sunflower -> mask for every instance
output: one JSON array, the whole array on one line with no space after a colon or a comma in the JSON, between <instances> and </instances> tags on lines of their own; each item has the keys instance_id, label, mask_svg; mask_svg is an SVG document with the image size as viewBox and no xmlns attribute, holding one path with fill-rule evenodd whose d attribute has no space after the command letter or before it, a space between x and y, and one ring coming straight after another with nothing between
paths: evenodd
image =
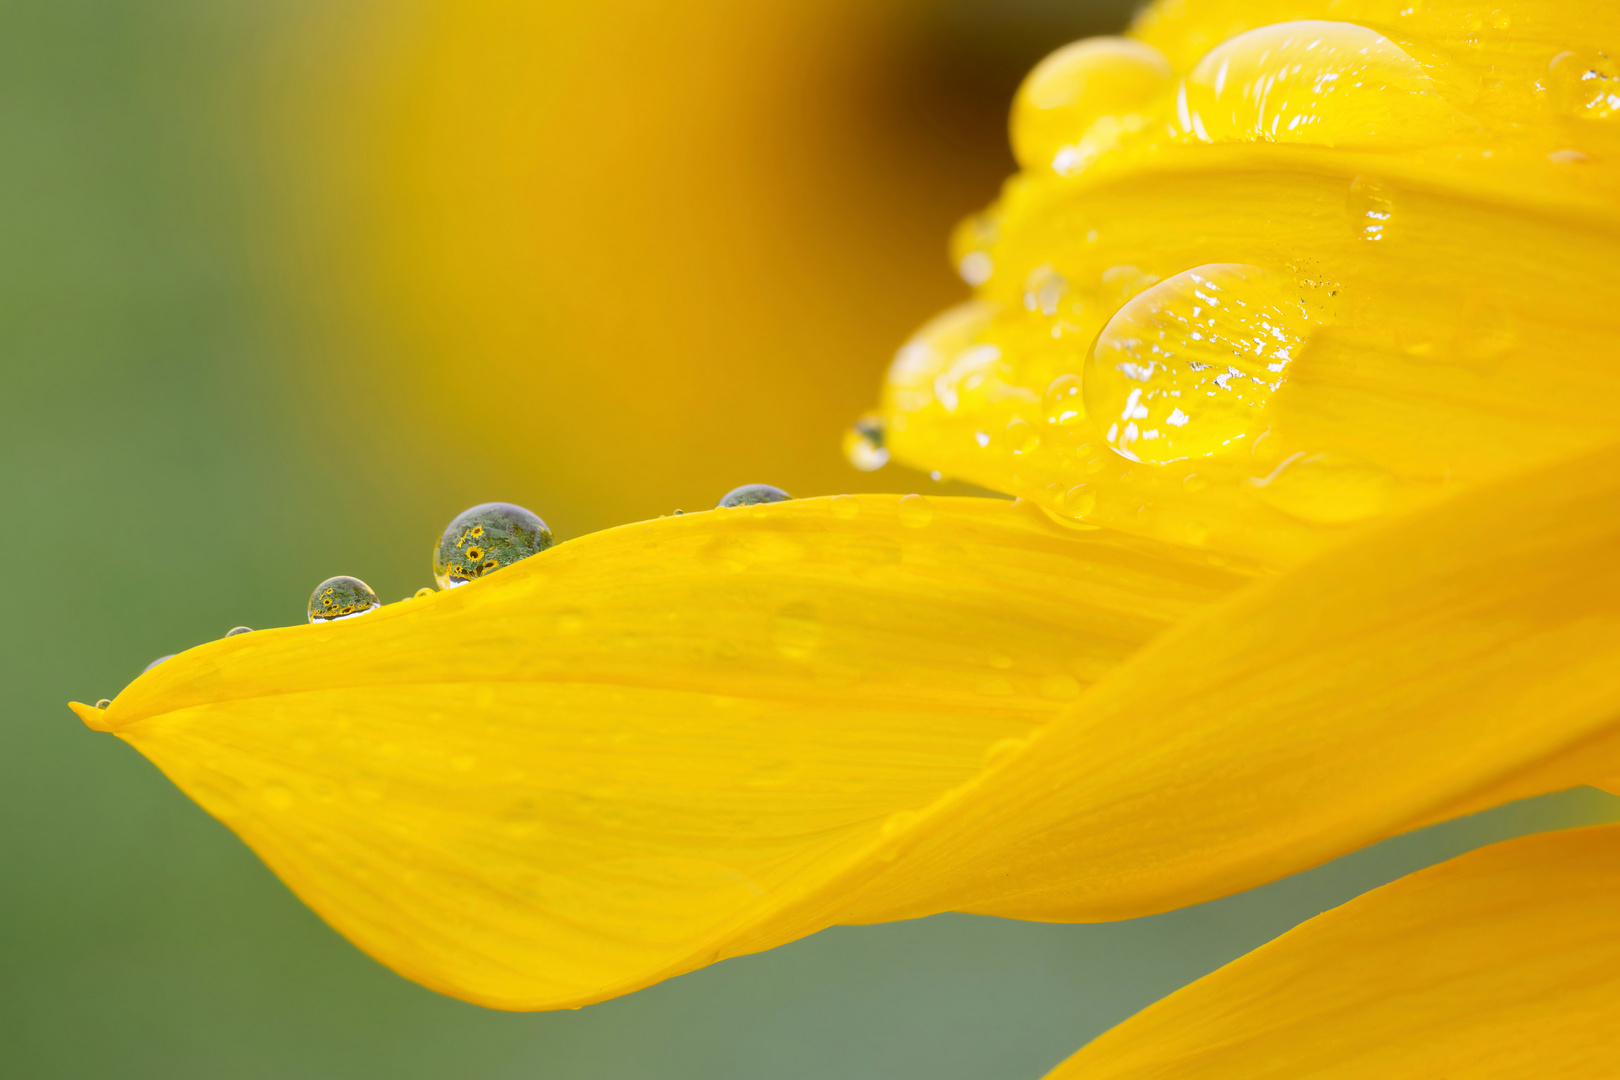
<instances>
[{"instance_id":1,"label":"sunflower","mask_svg":"<svg viewBox=\"0 0 1620 1080\"><path fill-rule=\"evenodd\" d=\"M1417 827L1524 797L1620 777L1620 370L1612 362L1619 253L1620 12L1597 4L1166 1L1141 16L1130 37L1070 45L1032 71L1014 104L1013 141L1022 167L994 206L957 230L955 261L976 293L902 346L852 445L1016 496L1014 500L852 494L742 505L627 525L574 539L454 589L339 622L243 634L192 649L146 672L104 710L74 705L87 724L126 739L242 838L322 917L394 970L443 992L509 1010L580 1006L836 925L963 911L1054 921L1124 919L1228 895ZM1612 1076L1611 1032L1620 1018L1620 831L1604 828L1518 839L1416 874L1326 914L1139 1014L1059 1068L1071 1076Z\"/></svg>"}]
</instances>

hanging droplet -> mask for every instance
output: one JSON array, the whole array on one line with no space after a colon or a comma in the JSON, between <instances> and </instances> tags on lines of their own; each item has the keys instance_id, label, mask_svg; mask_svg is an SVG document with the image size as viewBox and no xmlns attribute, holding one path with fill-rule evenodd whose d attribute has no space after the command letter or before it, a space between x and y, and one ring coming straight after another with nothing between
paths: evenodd
<instances>
[{"instance_id":1,"label":"hanging droplet","mask_svg":"<svg viewBox=\"0 0 1620 1080\"><path fill-rule=\"evenodd\" d=\"M445 529L434 553L433 572L440 589L453 588L544 551L554 543L553 535L542 519L523 507L507 503L493 502L475 506L456 516Z\"/></svg>"},{"instance_id":2,"label":"hanging droplet","mask_svg":"<svg viewBox=\"0 0 1620 1080\"><path fill-rule=\"evenodd\" d=\"M1138 295L1116 313L1101 332L1083 380L1086 410L1115 451L1128 459L1161 464L1190 457L1206 457L1234 447L1266 426L1263 413L1313 328L1298 287L1288 279L1258 267L1235 264L1209 264L1178 274Z\"/></svg>"},{"instance_id":3,"label":"hanging droplet","mask_svg":"<svg viewBox=\"0 0 1620 1080\"><path fill-rule=\"evenodd\" d=\"M336 576L323 581L312 593L308 606L308 618L311 623L336 621L362 615L381 607L380 602L374 591L363 581L349 576Z\"/></svg>"},{"instance_id":4,"label":"hanging droplet","mask_svg":"<svg viewBox=\"0 0 1620 1080\"><path fill-rule=\"evenodd\" d=\"M882 419L877 413L869 413L856 421L844 436L843 449L846 459L856 469L865 472L875 471L887 464L891 454L885 443L885 427Z\"/></svg>"},{"instance_id":5,"label":"hanging droplet","mask_svg":"<svg viewBox=\"0 0 1620 1080\"><path fill-rule=\"evenodd\" d=\"M919 494L907 494L899 500L898 509L899 521L906 526L916 528L925 527L933 521L933 509L927 498Z\"/></svg>"},{"instance_id":6,"label":"hanging droplet","mask_svg":"<svg viewBox=\"0 0 1620 1080\"><path fill-rule=\"evenodd\" d=\"M1566 50L1556 55L1549 64L1549 79L1557 108L1566 115L1581 119L1606 121L1620 118L1620 66L1603 52Z\"/></svg>"},{"instance_id":7,"label":"hanging droplet","mask_svg":"<svg viewBox=\"0 0 1620 1080\"><path fill-rule=\"evenodd\" d=\"M791 495L779 488L766 484L746 484L730 490L718 502L717 507L724 508L758 505L791 500Z\"/></svg>"},{"instance_id":8,"label":"hanging droplet","mask_svg":"<svg viewBox=\"0 0 1620 1080\"><path fill-rule=\"evenodd\" d=\"M1368 241L1383 241L1388 235L1388 228L1393 216L1393 202L1386 188L1368 176L1357 176L1350 186L1346 205L1352 232L1357 236Z\"/></svg>"},{"instance_id":9,"label":"hanging droplet","mask_svg":"<svg viewBox=\"0 0 1620 1080\"><path fill-rule=\"evenodd\" d=\"M228 631L224 637L232 637L252 632L252 628L244 626L237 626Z\"/></svg>"},{"instance_id":10,"label":"hanging droplet","mask_svg":"<svg viewBox=\"0 0 1620 1080\"><path fill-rule=\"evenodd\" d=\"M1176 101L1177 120L1186 139L1202 142L1255 141L1304 143L1349 148L1386 148L1435 142L1479 127L1449 106L1436 94L1431 78L1418 61L1375 30L1349 22L1302 20L1272 24L1239 34L1208 52L1185 78Z\"/></svg>"},{"instance_id":11,"label":"hanging droplet","mask_svg":"<svg viewBox=\"0 0 1620 1080\"><path fill-rule=\"evenodd\" d=\"M1154 99L1169 90L1172 68L1163 54L1148 44L1123 37L1096 37L1066 45L1043 59L1026 77L1015 98L1010 130L1015 154L1022 167L1031 171L1057 167L1064 150L1062 173L1075 172L1111 146L1120 132L1141 129Z\"/></svg>"},{"instance_id":12,"label":"hanging droplet","mask_svg":"<svg viewBox=\"0 0 1620 1080\"><path fill-rule=\"evenodd\" d=\"M112 703L110 699L101 699L96 702L95 708L102 710L105 710L110 707L111 703Z\"/></svg>"}]
</instances>

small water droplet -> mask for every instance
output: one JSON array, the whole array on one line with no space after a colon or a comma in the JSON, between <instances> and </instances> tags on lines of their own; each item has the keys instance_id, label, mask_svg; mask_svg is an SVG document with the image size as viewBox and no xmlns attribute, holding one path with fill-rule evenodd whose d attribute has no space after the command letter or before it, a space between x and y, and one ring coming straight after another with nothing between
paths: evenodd
<instances>
[{"instance_id":1,"label":"small water droplet","mask_svg":"<svg viewBox=\"0 0 1620 1080\"><path fill-rule=\"evenodd\" d=\"M903 525L914 528L923 528L933 521L933 509L927 498L919 494L908 494L900 498L898 505L899 520Z\"/></svg>"},{"instance_id":2,"label":"small water droplet","mask_svg":"<svg viewBox=\"0 0 1620 1080\"><path fill-rule=\"evenodd\" d=\"M228 630L224 637L231 637L253 632L252 628L245 626L238 626Z\"/></svg>"},{"instance_id":3,"label":"small water droplet","mask_svg":"<svg viewBox=\"0 0 1620 1080\"><path fill-rule=\"evenodd\" d=\"M1049 384L1043 399L1043 409L1048 422L1063 427L1073 427L1082 423L1086 415L1082 395L1082 380L1077 374L1061 374Z\"/></svg>"},{"instance_id":4,"label":"small water droplet","mask_svg":"<svg viewBox=\"0 0 1620 1080\"><path fill-rule=\"evenodd\" d=\"M773 640L778 652L789 659L806 659L820 642L824 632L823 624L814 605L801 601L788 604L779 609L773 620L772 629Z\"/></svg>"},{"instance_id":5,"label":"small water droplet","mask_svg":"<svg viewBox=\"0 0 1620 1080\"><path fill-rule=\"evenodd\" d=\"M508 503L492 502L474 506L456 516L445 529L435 549L433 563L434 576L441 589L454 588L543 551L554 544L553 535L542 519L523 507Z\"/></svg>"},{"instance_id":6,"label":"small water droplet","mask_svg":"<svg viewBox=\"0 0 1620 1080\"><path fill-rule=\"evenodd\" d=\"M684 516L684 510L678 508L673 511L673 516Z\"/></svg>"},{"instance_id":7,"label":"small water droplet","mask_svg":"<svg viewBox=\"0 0 1620 1080\"><path fill-rule=\"evenodd\" d=\"M858 516L860 511L859 501L852 495L842 494L831 497L829 504L831 509L835 516L846 520L852 519Z\"/></svg>"},{"instance_id":8,"label":"small water droplet","mask_svg":"<svg viewBox=\"0 0 1620 1080\"><path fill-rule=\"evenodd\" d=\"M1373 178L1366 176L1357 176L1350 185L1346 206L1352 233L1362 239L1369 241L1382 241L1387 237L1394 210L1393 202L1386 188Z\"/></svg>"},{"instance_id":9,"label":"small water droplet","mask_svg":"<svg viewBox=\"0 0 1620 1080\"><path fill-rule=\"evenodd\" d=\"M1549 64L1549 77L1556 107L1567 115L1581 119L1610 121L1620 117L1620 66L1604 52L1566 50L1556 55Z\"/></svg>"},{"instance_id":10,"label":"small water droplet","mask_svg":"<svg viewBox=\"0 0 1620 1080\"><path fill-rule=\"evenodd\" d=\"M785 501L790 501L792 497L785 491L772 485L755 483L742 485L724 494L716 505L720 508L728 508L760 505Z\"/></svg>"},{"instance_id":11,"label":"small water droplet","mask_svg":"<svg viewBox=\"0 0 1620 1080\"><path fill-rule=\"evenodd\" d=\"M1210 483L1208 479L1200 474L1193 473L1187 475L1183 480L1183 489L1189 493L1196 493L1207 489Z\"/></svg>"},{"instance_id":12,"label":"small water droplet","mask_svg":"<svg viewBox=\"0 0 1620 1080\"><path fill-rule=\"evenodd\" d=\"M992 258L987 252L975 250L964 254L958 264L958 271L961 278L965 283L973 287L977 287L988 282L993 275L994 266Z\"/></svg>"},{"instance_id":13,"label":"small water droplet","mask_svg":"<svg viewBox=\"0 0 1620 1080\"><path fill-rule=\"evenodd\" d=\"M143 674L151 670L168 659L172 659L175 654L167 654L157 658L152 661L141 670Z\"/></svg>"},{"instance_id":14,"label":"small water droplet","mask_svg":"<svg viewBox=\"0 0 1620 1080\"><path fill-rule=\"evenodd\" d=\"M412 599L420 599L429 596L434 595L437 590L432 587L421 587L413 594Z\"/></svg>"},{"instance_id":15,"label":"small water droplet","mask_svg":"<svg viewBox=\"0 0 1620 1080\"><path fill-rule=\"evenodd\" d=\"M105 710L110 707L111 703L112 703L110 699L101 699L96 702L95 707L100 710Z\"/></svg>"},{"instance_id":16,"label":"small water droplet","mask_svg":"<svg viewBox=\"0 0 1620 1080\"><path fill-rule=\"evenodd\" d=\"M864 472L871 472L881 468L889 461L890 452L885 443L885 429L881 417L875 413L870 413L857 420L845 435L843 447L846 458L853 467Z\"/></svg>"},{"instance_id":17,"label":"small water droplet","mask_svg":"<svg viewBox=\"0 0 1620 1080\"><path fill-rule=\"evenodd\" d=\"M381 606L377 595L367 584L356 578L348 576L335 576L322 582L313 592L308 603L308 618L311 623L337 621L369 613Z\"/></svg>"},{"instance_id":18,"label":"small water droplet","mask_svg":"<svg viewBox=\"0 0 1620 1080\"><path fill-rule=\"evenodd\" d=\"M1032 453L1039 448L1039 432L1036 426L1020 417L1014 417L1007 424L1003 438L1004 445L1014 454L1023 454Z\"/></svg>"},{"instance_id":19,"label":"small water droplet","mask_svg":"<svg viewBox=\"0 0 1620 1080\"><path fill-rule=\"evenodd\" d=\"M1113 316L1100 334L1082 382L1087 412L1116 452L1131 460L1161 464L1192 457L1205 457L1241 446L1250 434L1265 426L1263 414L1313 329L1300 288L1287 278L1256 266L1211 263L1176 275L1137 295Z\"/></svg>"},{"instance_id":20,"label":"small water droplet","mask_svg":"<svg viewBox=\"0 0 1620 1080\"><path fill-rule=\"evenodd\" d=\"M1048 264L1041 264L1031 271L1025 281L1024 304L1027 311L1053 316L1058 313L1061 302L1070 287L1067 278Z\"/></svg>"},{"instance_id":21,"label":"small water droplet","mask_svg":"<svg viewBox=\"0 0 1620 1080\"><path fill-rule=\"evenodd\" d=\"M1086 484L1078 484L1069 488L1059 500L1061 510L1074 517L1083 517L1089 514L1095 509L1097 498L1094 489Z\"/></svg>"}]
</instances>

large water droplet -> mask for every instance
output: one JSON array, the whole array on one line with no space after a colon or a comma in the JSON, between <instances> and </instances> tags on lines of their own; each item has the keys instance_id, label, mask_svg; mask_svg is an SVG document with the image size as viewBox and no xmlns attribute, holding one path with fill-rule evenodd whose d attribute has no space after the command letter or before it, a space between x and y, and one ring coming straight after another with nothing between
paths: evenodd
<instances>
[{"instance_id":1,"label":"large water droplet","mask_svg":"<svg viewBox=\"0 0 1620 1080\"><path fill-rule=\"evenodd\" d=\"M1385 149L1434 141L1478 126L1441 101L1421 63L1374 30L1353 23L1303 20L1269 25L1237 35L1208 52L1186 77L1177 97L1177 119L1186 137L1204 142L1253 140Z\"/></svg>"},{"instance_id":2,"label":"large water droplet","mask_svg":"<svg viewBox=\"0 0 1620 1080\"><path fill-rule=\"evenodd\" d=\"M364 582L351 576L335 576L324 581L313 591L308 604L308 618L311 623L336 621L365 614L380 607L380 602L375 592Z\"/></svg>"},{"instance_id":3,"label":"large water droplet","mask_svg":"<svg viewBox=\"0 0 1620 1080\"><path fill-rule=\"evenodd\" d=\"M1262 415L1310 333L1311 322L1298 288L1289 279L1258 267L1235 264L1209 264L1178 274L1136 296L1116 313L1100 334L1083 382L1086 409L1111 446L1128 459L1161 464L1185 458L1209 456L1234 446L1266 427Z\"/></svg>"},{"instance_id":4,"label":"large water droplet","mask_svg":"<svg viewBox=\"0 0 1620 1080\"><path fill-rule=\"evenodd\" d=\"M1585 50L1580 51L1566 50L1556 55L1549 64L1549 79L1555 102L1560 111L1572 117L1591 120L1613 120L1620 117L1620 65L1604 53Z\"/></svg>"},{"instance_id":5,"label":"large water droplet","mask_svg":"<svg viewBox=\"0 0 1620 1080\"><path fill-rule=\"evenodd\" d=\"M1015 99L1011 127L1013 147L1021 166L1032 171L1056 166L1064 173L1077 171L1115 143L1121 132L1137 130L1144 126L1153 99L1169 89L1172 73L1170 63L1156 48L1130 38L1096 37L1064 46L1042 60L1026 77Z\"/></svg>"},{"instance_id":6,"label":"large water droplet","mask_svg":"<svg viewBox=\"0 0 1620 1080\"><path fill-rule=\"evenodd\" d=\"M885 444L885 429L881 417L874 413L861 417L844 436L843 448L846 458L853 467L864 472L870 472L882 468L889 460L891 454Z\"/></svg>"},{"instance_id":7,"label":"large water droplet","mask_svg":"<svg viewBox=\"0 0 1620 1080\"><path fill-rule=\"evenodd\" d=\"M755 483L742 485L726 493L716 505L720 508L758 505L785 501L790 501L792 497L785 491L772 485Z\"/></svg>"},{"instance_id":8,"label":"large water droplet","mask_svg":"<svg viewBox=\"0 0 1620 1080\"><path fill-rule=\"evenodd\" d=\"M508 503L492 502L475 506L456 516L445 529L434 551L433 573L441 590L456 587L545 550L554 544L553 535L542 519L523 507Z\"/></svg>"},{"instance_id":9,"label":"large water droplet","mask_svg":"<svg viewBox=\"0 0 1620 1080\"><path fill-rule=\"evenodd\" d=\"M1346 207L1352 232L1359 238L1370 241L1382 241L1387 237L1394 210L1393 202L1387 189L1377 181L1367 176L1357 176L1350 186L1347 198Z\"/></svg>"}]
</instances>

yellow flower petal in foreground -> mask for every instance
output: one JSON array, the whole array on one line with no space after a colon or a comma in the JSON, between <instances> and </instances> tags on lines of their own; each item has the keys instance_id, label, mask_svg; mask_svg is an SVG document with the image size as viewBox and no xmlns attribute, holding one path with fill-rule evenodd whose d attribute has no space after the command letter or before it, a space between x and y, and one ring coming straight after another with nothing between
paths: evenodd
<instances>
[{"instance_id":1,"label":"yellow flower petal in foreground","mask_svg":"<svg viewBox=\"0 0 1620 1080\"><path fill-rule=\"evenodd\" d=\"M956 246L977 298L924 327L892 363L882 397L888 445L897 459L1018 495L1082 521L1291 566L1370 522L1611 440L1620 432L1620 373L1611 345L1620 333L1620 72L1611 56L1620 35L1620 7L1571 1L1491 5L1340 0L1175 2L1152 7L1136 29L1140 40L1062 51L1032 72L1015 109L1012 135L1025 167L990 211L961 228Z\"/></svg>"},{"instance_id":2,"label":"yellow flower petal in foreground","mask_svg":"<svg viewBox=\"0 0 1620 1080\"><path fill-rule=\"evenodd\" d=\"M910 816L1021 745L1085 687L1158 632L1244 580L1197 557L1117 534L1067 530L1025 503L864 496L806 500L669 518L582 537L458 589L333 624L262 631L214 642L168 660L136 680L106 711L77 707L84 719L129 741L251 845L302 898L360 946L411 979L476 1002L510 1008L577 1006L746 950L758 935L798 936L779 913L853 866L881 862Z\"/></svg>"},{"instance_id":3,"label":"yellow flower petal in foreground","mask_svg":"<svg viewBox=\"0 0 1620 1080\"><path fill-rule=\"evenodd\" d=\"M1601 661L1620 645L1620 448L1443 504L1280 578L1254 583L1194 552L1105 530L1068 530L1026 504L888 496L808 500L660 520L583 537L460 589L339 624L259 632L201 646L144 674L105 711L77 707L87 722L125 737L254 847L296 892L359 945L405 975L472 1001L515 1009L578 1005L838 924L962 909L1049 919L1100 919L1145 913L1241 889L1437 817L1619 773L1620 669Z\"/></svg>"},{"instance_id":4,"label":"yellow flower petal in foreground","mask_svg":"<svg viewBox=\"0 0 1620 1080\"><path fill-rule=\"evenodd\" d=\"M1296 1078L1409 1080L1585 1080L1616 1076L1620 1014L1620 826L1539 835L1494 845L1397 881L1332 910L1161 1001L1097 1039L1052 1073L1052 1080L1090 1080L1173 1077L1177 1080L1292 1080Z\"/></svg>"}]
</instances>

